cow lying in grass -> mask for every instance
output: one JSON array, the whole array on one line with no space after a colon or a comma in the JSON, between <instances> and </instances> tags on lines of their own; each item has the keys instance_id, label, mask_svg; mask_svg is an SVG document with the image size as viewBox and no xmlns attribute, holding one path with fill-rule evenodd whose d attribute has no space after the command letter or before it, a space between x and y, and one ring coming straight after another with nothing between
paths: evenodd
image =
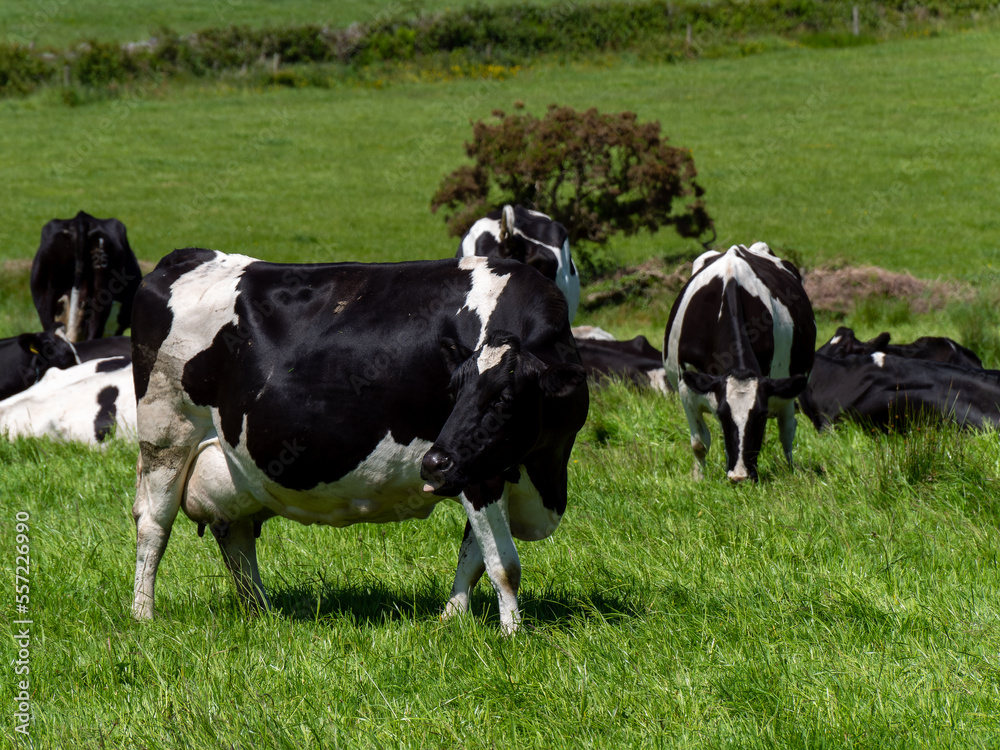
<instances>
[{"instance_id":1,"label":"cow lying in grass","mask_svg":"<svg viewBox=\"0 0 1000 750\"><path fill-rule=\"evenodd\" d=\"M1000 371L898 355L881 350L869 350L871 342L858 346L850 329L842 329L816 353L814 367L807 387L799 399L801 409L819 431L841 421L850 420L883 431L907 429L914 420L924 423L928 420L947 420L964 427L999 426L1000 420ZM960 362L980 361L974 353L935 345L933 352L953 351Z\"/></svg>"},{"instance_id":2,"label":"cow lying in grass","mask_svg":"<svg viewBox=\"0 0 1000 750\"><path fill-rule=\"evenodd\" d=\"M98 444L114 434L133 439L136 433L136 408L132 378L131 358L127 357L112 357L90 361L64 369L50 368L38 382L27 389L0 402L0 433L12 438L20 436L43 437L94 444Z\"/></svg>"}]
</instances>

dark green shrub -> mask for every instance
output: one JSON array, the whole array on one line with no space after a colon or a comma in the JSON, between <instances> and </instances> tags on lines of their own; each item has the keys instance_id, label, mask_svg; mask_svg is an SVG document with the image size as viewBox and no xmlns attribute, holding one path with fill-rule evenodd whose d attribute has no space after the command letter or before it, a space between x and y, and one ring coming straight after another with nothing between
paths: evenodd
<instances>
[{"instance_id":1,"label":"dark green shrub","mask_svg":"<svg viewBox=\"0 0 1000 750\"><path fill-rule=\"evenodd\" d=\"M112 83L123 83L133 79L145 68L140 62L139 56L122 49L118 44L92 41L83 46L77 57L73 68L76 79L86 86L105 86Z\"/></svg>"},{"instance_id":2,"label":"dark green shrub","mask_svg":"<svg viewBox=\"0 0 1000 750\"><path fill-rule=\"evenodd\" d=\"M525 205L547 214L567 227L572 244L584 241L601 246L613 233L633 234L643 229L654 232L669 224L683 237L700 238L714 230L702 200L704 191L697 182L693 158L689 150L670 146L661 134L659 122L640 124L634 113L602 114L593 108L584 112L552 105L542 119L529 114L511 114L495 110L493 122L478 121L473 127L473 139L464 146L474 164L460 167L443 179L431 202L433 212L444 206L450 233L459 237L478 218L496 206L508 203ZM585 273L602 273L611 260L596 248L580 248L575 254Z\"/></svg>"},{"instance_id":3,"label":"dark green shrub","mask_svg":"<svg viewBox=\"0 0 1000 750\"><path fill-rule=\"evenodd\" d=\"M54 76L53 67L34 55L27 48L17 45L0 44L0 95L6 96L30 93L39 85Z\"/></svg>"}]
</instances>

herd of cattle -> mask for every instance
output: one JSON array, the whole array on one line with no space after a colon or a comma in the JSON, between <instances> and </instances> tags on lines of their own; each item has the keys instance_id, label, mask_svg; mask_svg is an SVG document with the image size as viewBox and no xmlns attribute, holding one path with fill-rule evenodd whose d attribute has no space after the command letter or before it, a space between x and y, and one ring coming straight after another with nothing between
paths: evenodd
<instances>
[{"instance_id":1,"label":"herd of cattle","mask_svg":"<svg viewBox=\"0 0 1000 750\"><path fill-rule=\"evenodd\" d=\"M538 540L553 534L566 508L569 453L588 412L588 384L609 376L678 395L690 428L695 476L701 476L711 440L704 414L713 413L721 425L729 480L755 480L767 419L776 418L781 445L790 465L798 409L820 430L843 419L857 420L887 430L928 415L972 427L1000 424L1000 371L986 370L974 353L945 338L924 338L908 345L890 345L888 333L862 343L845 327L817 351L814 314L797 269L762 243L703 253L697 260L667 319L662 355L642 336L619 342L599 329L570 326L581 297L565 228L545 215L508 205L473 224L453 259L389 264L271 264L247 257L194 248L174 251L143 279L121 222L87 215L46 223L31 274L31 292L44 330L0 341L0 432L98 443L114 432L139 440L136 500L137 548L133 614L141 620L152 616L156 573L178 510L212 532L247 606L268 606L254 546L264 521L273 516L337 526L427 517L442 498L458 499L468 518L446 616L467 610L471 590L485 572L497 593L503 630L517 629L520 565L513 539ZM115 337L102 337L116 307Z\"/></svg>"}]
</instances>

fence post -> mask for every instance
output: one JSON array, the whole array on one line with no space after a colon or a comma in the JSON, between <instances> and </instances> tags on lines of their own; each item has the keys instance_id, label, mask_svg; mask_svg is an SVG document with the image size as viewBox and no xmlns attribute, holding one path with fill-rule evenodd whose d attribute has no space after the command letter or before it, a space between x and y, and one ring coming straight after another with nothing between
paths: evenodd
<instances>
[{"instance_id":1,"label":"fence post","mask_svg":"<svg viewBox=\"0 0 1000 750\"><path fill-rule=\"evenodd\" d=\"M856 4L852 8L852 28L854 36L860 36L860 29L859 8Z\"/></svg>"}]
</instances>

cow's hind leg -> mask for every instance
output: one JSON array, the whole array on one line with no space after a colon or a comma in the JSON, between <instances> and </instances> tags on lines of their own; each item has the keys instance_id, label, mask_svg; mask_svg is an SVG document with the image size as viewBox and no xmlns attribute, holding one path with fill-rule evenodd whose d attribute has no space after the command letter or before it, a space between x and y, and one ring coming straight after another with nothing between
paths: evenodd
<instances>
[{"instance_id":1,"label":"cow's hind leg","mask_svg":"<svg viewBox=\"0 0 1000 750\"><path fill-rule=\"evenodd\" d=\"M232 523L222 522L212 524L211 529L217 541L224 560L234 579L241 602L252 612L262 611L270 608L270 603L266 595L259 573L255 546L256 536L254 518L246 517Z\"/></svg>"},{"instance_id":2,"label":"cow's hind leg","mask_svg":"<svg viewBox=\"0 0 1000 750\"><path fill-rule=\"evenodd\" d=\"M132 613L136 619L147 620L153 617L155 581L158 566L166 548L172 526L180 506L186 473L193 453L192 449L184 447L158 447L147 442L141 442L136 498L132 509L137 531L137 550Z\"/></svg>"},{"instance_id":3,"label":"cow's hind leg","mask_svg":"<svg viewBox=\"0 0 1000 750\"><path fill-rule=\"evenodd\" d=\"M797 421L795 415L795 401L790 401L782 406L777 413L777 418L780 441L782 445L786 459L790 468L793 467L792 455L793 443L797 427Z\"/></svg>"},{"instance_id":4,"label":"cow's hind leg","mask_svg":"<svg viewBox=\"0 0 1000 750\"><path fill-rule=\"evenodd\" d=\"M455 578L449 599L442 615L443 619L447 619L455 615L468 611L472 590L478 582L485 571L485 566L483 555L471 526L471 522L467 521L459 554Z\"/></svg>"},{"instance_id":5,"label":"cow's hind leg","mask_svg":"<svg viewBox=\"0 0 1000 750\"><path fill-rule=\"evenodd\" d=\"M701 400L689 390L685 383L681 379L678 389L683 407L689 426L691 446L695 459L692 471L693 478L699 480L703 478L706 459L711 443L711 435L699 402Z\"/></svg>"},{"instance_id":6,"label":"cow's hind leg","mask_svg":"<svg viewBox=\"0 0 1000 750\"><path fill-rule=\"evenodd\" d=\"M461 498L487 574L498 597L501 625L506 634L513 634L521 621L517 598L521 575L521 565L510 529L506 483L500 479L471 486L462 494ZM467 580L472 580L475 569L472 564L475 560L471 557L464 575ZM456 578L456 587L460 587L459 577L463 574L461 558Z\"/></svg>"}]
</instances>

